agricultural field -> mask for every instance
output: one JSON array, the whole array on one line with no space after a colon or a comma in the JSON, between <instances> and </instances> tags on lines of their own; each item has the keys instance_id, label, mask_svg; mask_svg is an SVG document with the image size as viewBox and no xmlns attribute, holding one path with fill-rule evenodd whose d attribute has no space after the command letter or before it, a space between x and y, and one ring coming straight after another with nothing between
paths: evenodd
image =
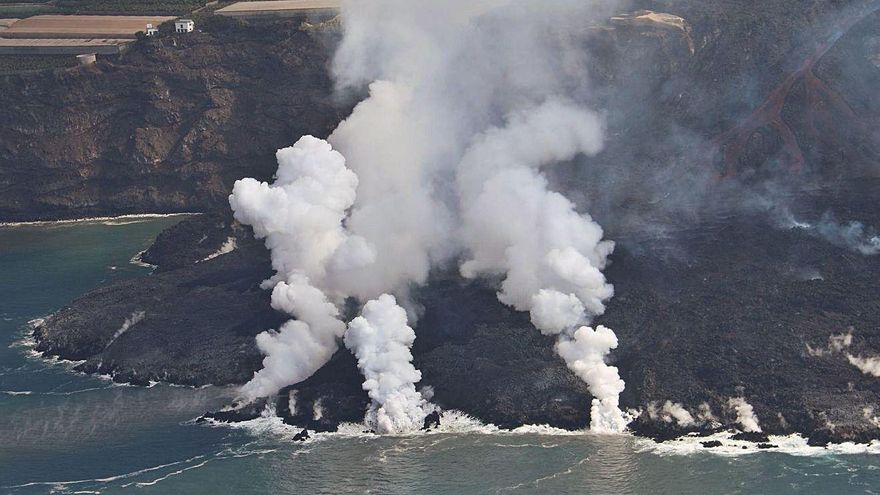
<instances>
[{"instance_id":1,"label":"agricultural field","mask_svg":"<svg viewBox=\"0 0 880 495\"><path fill-rule=\"evenodd\" d=\"M59 13L84 14L131 15L159 14L164 15L183 15L201 7L207 2L203 0L56 0L54 4Z\"/></svg>"},{"instance_id":2,"label":"agricultural field","mask_svg":"<svg viewBox=\"0 0 880 495\"><path fill-rule=\"evenodd\" d=\"M0 0L0 13L15 13L19 16L35 13L84 14L107 15L184 15L196 9L203 7L207 0L61 0L26 2L19 0Z\"/></svg>"}]
</instances>

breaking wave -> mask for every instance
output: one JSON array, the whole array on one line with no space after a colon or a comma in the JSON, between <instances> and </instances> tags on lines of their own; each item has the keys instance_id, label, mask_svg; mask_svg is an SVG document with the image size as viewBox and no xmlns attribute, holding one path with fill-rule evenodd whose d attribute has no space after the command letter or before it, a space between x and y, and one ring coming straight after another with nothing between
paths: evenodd
<instances>
[{"instance_id":1,"label":"breaking wave","mask_svg":"<svg viewBox=\"0 0 880 495\"><path fill-rule=\"evenodd\" d=\"M7 227L36 226L67 225L75 225L87 223L99 223L110 226L119 226L133 224L156 219L164 218L185 217L199 215L201 213L173 213L171 214L136 214L115 216L89 217L76 219L56 220L13 222L0 222L0 228Z\"/></svg>"},{"instance_id":2,"label":"breaking wave","mask_svg":"<svg viewBox=\"0 0 880 495\"><path fill-rule=\"evenodd\" d=\"M769 441L760 448L758 443L730 439L736 432L721 432L706 436L691 434L670 441L660 442L626 433L619 436L620 440L633 442L637 453L651 453L663 456L676 456L702 454L725 456L739 456L768 452L799 456L880 454L880 441L875 440L867 444L846 443L830 444L826 447L808 445L808 439L800 434L782 435L769 435ZM491 423L485 423L461 411L449 410L441 413L441 425L430 430L390 435L378 435L369 431L364 423L341 423L337 432L321 433L311 433L311 437L301 444L306 445L334 439L358 439L409 438L436 435L464 435L565 437L602 438L606 442L609 437L587 430L567 430L545 425L525 425L512 429L503 429ZM273 415L268 408L264 417L239 423L225 423L209 421L210 425L244 430L255 436L265 436L282 441L292 442L295 435L304 428L285 424L281 418ZM705 447L703 442L722 442L720 447Z\"/></svg>"},{"instance_id":3,"label":"breaking wave","mask_svg":"<svg viewBox=\"0 0 880 495\"><path fill-rule=\"evenodd\" d=\"M732 432L721 432L706 436L700 436L696 434L690 434L670 441L660 442L645 438L637 438L637 452L650 452L666 456L705 454L711 454L723 456L739 456L767 452L779 453L797 456L845 455L864 454L880 454L880 441L875 440L867 444L860 444L849 442L838 444L830 444L826 447L808 445L808 439L800 434L782 435L768 435L769 440L765 445L741 440L732 440ZM721 442L719 446L709 447L704 444L711 442Z\"/></svg>"}]
</instances>

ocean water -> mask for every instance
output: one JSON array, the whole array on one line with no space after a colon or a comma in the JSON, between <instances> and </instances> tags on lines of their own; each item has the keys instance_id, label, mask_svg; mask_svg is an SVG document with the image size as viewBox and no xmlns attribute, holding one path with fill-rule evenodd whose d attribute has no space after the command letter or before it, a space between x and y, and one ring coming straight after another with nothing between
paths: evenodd
<instances>
[{"instance_id":1,"label":"ocean water","mask_svg":"<svg viewBox=\"0 0 880 495\"><path fill-rule=\"evenodd\" d=\"M514 493L583 494L874 493L880 490L880 455L880 447L840 446L834 450L808 449L802 439L776 439L781 451L761 453L735 446L714 453L699 449L697 440L661 445L628 436L600 436L532 427L503 433L461 415L448 413L443 431L402 437L379 437L362 433L358 425L348 425L341 433L319 436L303 444L291 440L296 431L269 417L234 427L193 423L194 417L225 404L235 391L216 387L194 389L158 384L150 388L115 385L104 379L75 374L70 363L51 362L35 356L27 341L29 321L50 313L93 287L116 280L148 276L149 269L129 262L157 233L178 219L162 218L42 225L0 227L0 494L64 493L211 494L331 494L354 493L397 494L499 494Z\"/></svg>"}]
</instances>

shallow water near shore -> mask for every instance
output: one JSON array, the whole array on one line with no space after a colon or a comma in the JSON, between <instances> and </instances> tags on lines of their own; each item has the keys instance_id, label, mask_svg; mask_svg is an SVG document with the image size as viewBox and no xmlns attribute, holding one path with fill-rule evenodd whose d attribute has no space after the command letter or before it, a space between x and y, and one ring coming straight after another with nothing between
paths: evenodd
<instances>
[{"instance_id":1,"label":"shallow water near shore","mask_svg":"<svg viewBox=\"0 0 880 495\"><path fill-rule=\"evenodd\" d=\"M355 424L342 433L319 436L303 444L290 440L297 431L269 418L234 427L193 423L196 416L227 403L235 390L213 387L195 389L158 384L150 388L116 385L104 379L73 373L71 364L52 362L36 357L27 342L28 322L52 312L99 284L149 275L149 268L130 264L131 258L149 245L154 236L180 218L142 218L138 219L0 227L0 493L207 493L429 493L434 494L493 493L874 493L880 486L880 456L865 453L847 454L800 447L795 441L787 453L767 452L738 455L736 448L714 453L691 447L660 446L629 436L600 436L534 428L502 433L461 417L446 423L444 432L385 438L362 434Z\"/></svg>"}]
</instances>

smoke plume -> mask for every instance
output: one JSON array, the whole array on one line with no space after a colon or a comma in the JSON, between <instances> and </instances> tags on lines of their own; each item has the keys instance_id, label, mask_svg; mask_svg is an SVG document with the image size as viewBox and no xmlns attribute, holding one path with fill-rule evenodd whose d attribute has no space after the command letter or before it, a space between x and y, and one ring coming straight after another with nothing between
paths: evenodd
<instances>
[{"instance_id":1,"label":"smoke plume","mask_svg":"<svg viewBox=\"0 0 880 495\"><path fill-rule=\"evenodd\" d=\"M649 417L654 420L661 420L667 423L675 423L681 427L689 427L696 424L694 417L682 404L667 400L659 409L656 402L652 402L648 404L647 412Z\"/></svg>"},{"instance_id":2,"label":"smoke plume","mask_svg":"<svg viewBox=\"0 0 880 495\"><path fill-rule=\"evenodd\" d=\"M236 219L243 224L251 225L257 238L265 239L277 275L263 285L273 288L272 306L295 317L276 332L264 332L257 337L258 348L265 356L263 367L241 391L250 399L274 394L283 387L306 379L326 363L337 349L337 339L343 336L346 324L339 319L339 311L323 290L312 284L324 285L328 278L328 266L334 261L347 256L357 242L344 231L342 221L354 201L357 177L345 167L345 159L325 142L306 135L292 147L279 150L277 156L279 166L274 184L262 183L250 178L235 182L230 201Z\"/></svg>"},{"instance_id":3,"label":"smoke plume","mask_svg":"<svg viewBox=\"0 0 880 495\"><path fill-rule=\"evenodd\" d=\"M366 378L363 387L373 401L367 413L365 423L378 433L398 433L417 430L422 426L424 418L433 409L416 389L414 384L421 380L421 374L411 363L413 358L410 349L415 339L415 332L407 323L407 314L397 303L393 296L384 295L365 304L361 317L355 318L350 324L344 342L358 359L358 366Z\"/></svg>"},{"instance_id":4,"label":"smoke plume","mask_svg":"<svg viewBox=\"0 0 880 495\"><path fill-rule=\"evenodd\" d=\"M738 397L740 398L730 398L727 405L736 413L736 420L742 427L744 432L761 432L762 430L759 424L757 417L755 416L753 406L748 403L744 398Z\"/></svg>"},{"instance_id":5,"label":"smoke plume","mask_svg":"<svg viewBox=\"0 0 880 495\"><path fill-rule=\"evenodd\" d=\"M369 89L368 95L324 142L309 136L278 154L279 170L273 185L246 179L238 182L230 199L238 221L254 226L255 235L266 240L277 275L265 284L274 287L273 305L297 319L258 339L266 358L264 367L244 389L249 397L274 393L283 386L303 380L330 358L345 330L336 308L349 296L366 303L362 316L350 322L344 343L357 356L372 403L366 419L380 433L411 430L432 409L415 389L421 374L413 367L409 349L415 336L404 311L411 286L425 284L432 268L459 262L462 276L501 279L498 300L528 314L538 330L558 337L557 352L594 394L591 428L598 431L621 431L627 423L617 401L624 386L616 368L605 363L608 353L618 345L612 329L588 326L601 313L614 290L602 273L614 246L591 217L549 186L545 171L552 165L599 152L603 146L604 118L587 104L591 96L583 47L589 34L584 25L607 17L615 1L562 0L550 3L492 0L434 2L401 0L343 1L344 35L332 67L340 91Z\"/></svg>"},{"instance_id":6,"label":"smoke plume","mask_svg":"<svg viewBox=\"0 0 880 495\"><path fill-rule=\"evenodd\" d=\"M604 433L622 432L629 420L619 408L619 395L624 389L625 384L620 378L616 367L605 365L604 358L618 343L615 334L608 328L600 326L594 330L589 327L581 327L570 336L564 335L559 338L555 349L575 374L587 383L594 397L591 407L591 430Z\"/></svg>"},{"instance_id":7,"label":"smoke plume","mask_svg":"<svg viewBox=\"0 0 880 495\"><path fill-rule=\"evenodd\" d=\"M872 256L880 254L880 236L873 227L866 227L862 222L854 221L839 223L831 213L825 213L818 222L814 224L796 220L790 213L786 212L783 219L783 224L789 228L798 229L805 231L834 245L867 256Z\"/></svg>"},{"instance_id":8,"label":"smoke plume","mask_svg":"<svg viewBox=\"0 0 880 495\"><path fill-rule=\"evenodd\" d=\"M327 362L338 349L338 340L346 334L346 325L340 318L338 304L348 297L370 294L370 288L362 286L352 274L374 265L376 248L362 237L352 234L343 224L356 198L357 176L346 167L345 159L325 141L306 135L292 147L278 151L279 168L273 185L246 179L236 182L230 201L237 220L253 227L256 236L266 240L277 275L265 283L274 287L271 300L273 308L291 315L296 319L287 322L276 332L265 332L257 336L257 346L265 356L263 367L241 390L248 399L275 394L284 386L304 381ZM358 358L367 380L364 385L374 402L368 415L368 423L382 433L406 431L420 425L426 404L414 390L421 375L412 367L409 349L416 335L406 323L406 314L391 295L383 295L365 306L364 317L353 320L345 342ZM389 281L383 287L394 288Z\"/></svg>"},{"instance_id":9,"label":"smoke plume","mask_svg":"<svg viewBox=\"0 0 880 495\"><path fill-rule=\"evenodd\" d=\"M856 356L851 354L847 354L847 358L850 364L851 364L857 368L864 374L876 377L880 377L880 357L877 356L873 357L868 357Z\"/></svg>"}]
</instances>

